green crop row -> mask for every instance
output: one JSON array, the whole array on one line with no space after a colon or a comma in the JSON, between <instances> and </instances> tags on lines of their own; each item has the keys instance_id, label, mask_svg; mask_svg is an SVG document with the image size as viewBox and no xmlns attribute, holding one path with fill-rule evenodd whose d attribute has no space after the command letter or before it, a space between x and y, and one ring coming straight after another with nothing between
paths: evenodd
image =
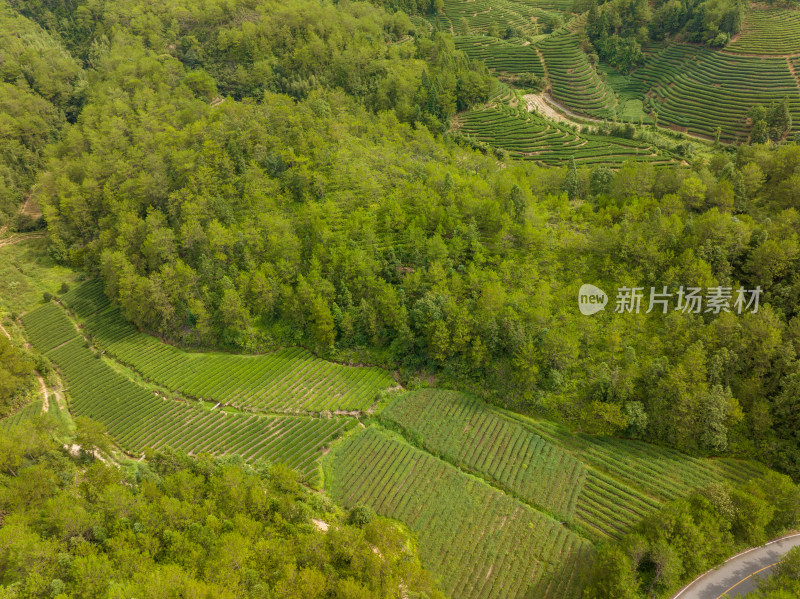
<instances>
[{"instance_id":1,"label":"green crop row","mask_svg":"<svg viewBox=\"0 0 800 599\"><path fill-rule=\"evenodd\" d=\"M800 52L800 11L770 8L768 9L750 9L745 17L741 33L736 39L726 46L726 50L731 52L774 55L792 54Z\"/></svg>"},{"instance_id":2,"label":"green crop row","mask_svg":"<svg viewBox=\"0 0 800 599\"><path fill-rule=\"evenodd\" d=\"M40 351L45 352L64 343L78 335L75 325L70 320L65 318L63 311L57 304L50 302L41 306L34 311L23 316L22 321L25 327L28 338Z\"/></svg>"},{"instance_id":3,"label":"green crop row","mask_svg":"<svg viewBox=\"0 0 800 599\"><path fill-rule=\"evenodd\" d=\"M612 478L594 470L589 470L586 482L578 499L576 510L576 521L591 532L599 533L600 539L604 536L620 537L644 517L659 508L660 502Z\"/></svg>"},{"instance_id":4,"label":"green crop row","mask_svg":"<svg viewBox=\"0 0 800 599\"><path fill-rule=\"evenodd\" d=\"M73 287L73 288L61 297L61 302L80 317L86 317L108 307L110 303L105 293L103 284L101 279L95 279Z\"/></svg>"},{"instance_id":5,"label":"green crop row","mask_svg":"<svg viewBox=\"0 0 800 599\"><path fill-rule=\"evenodd\" d=\"M354 419L287 416L261 417L227 413L220 410L205 410L198 406L161 397L154 391L136 383L112 367L84 343L73 327L72 339L48 350L53 344L45 338L33 344L55 363L64 377L71 408L75 415L89 417L102 423L120 446L131 453L138 454L148 447L157 448L170 446L188 453L239 454L250 460L265 460L285 463L300 472L313 484L318 483L318 464L323 448L356 423ZM25 324L36 329L42 322L52 322L54 313L45 305L28 314ZM60 308L57 313L64 322L72 324Z\"/></svg>"},{"instance_id":6,"label":"green crop row","mask_svg":"<svg viewBox=\"0 0 800 599\"><path fill-rule=\"evenodd\" d=\"M544 77L544 68L535 47L531 45L525 46L486 36L464 36L455 38L455 44L458 49L464 51L470 59L483 61L489 68L513 74L533 73L540 77Z\"/></svg>"},{"instance_id":7,"label":"green crop row","mask_svg":"<svg viewBox=\"0 0 800 599\"><path fill-rule=\"evenodd\" d=\"M420 442L425 449L462 468L479 474L527 503L554 513L561 519L571 520L586 474L586 468L580 462L520 424L507 420L479 399L461 393L432 389L427 389L398 397L381 414L381 419L399 426Z\"/></svg>"},{"instance_id":8,"label":"green crop row","mask_svg":"<svg viewBox=\"0 0 800 599\"><path fill-rule=\"evenodd\" d=\"M685 495L693 489L715 482L728 481L740 482L763 474L763 468L755 462L695 458L671 449L631 440L572 433L561 424L513 416L539 435L569 452L575 457L608 477L639 492L638 498L654 507L658 502L675 499Z\"/></svg>"},{"instance_id":9,"label":"green crop row","mask_svg":"<svg viewBox=\"0 0 800 599\"><path fill-rule=\"evenodd\" d=\"M654 164L667 164L673 162L671 157L657 148L627 139L580 134L563 125L547 121L535 114L523 114L510 108L492 108L484 110L468 112L459 116L460 132L487 144L507 150L515 158L534 161L547 165L561 165L573 157L578 164L591 165L604 164L618 167L626 160L650 162Z\"/></svg>"},{"instance_id":10,"label":"green crop row","mask_svg":"<svg viewBox=\"0 0 800 599\"><path fill-rule=\"evenodd\" d=\"M338 443L327 458L331 476L329 487L330 493L347 507L362 503L372 506L379 514L402 521L417 535L422 562L439 577L441 586L449 596L462 598L509 599L527 597L568 599L580 597L584 580L583 575L591 545L558 522L421 450L413 447L393 435L373 426Z\"/></svg>"},{"instance_id":11,"label":"green crop row","mask_svg":"<svg viewBox=\"0 0 800 599\"><path fill-rule=\"evenodd\" d=\"M639 84L634 86L643 92L644 109L653 117L657 112L659 124L668 125L711 137L715 136L717 127L721 128L721 139L725 141L743 141L750 134L747 113L753 105L779 102L788 96L790 110L797 130L800 116L800 100L797 80L790 70L786 58L762 58L739 56L681 44L673 44L660 51L648 54L647 62L630 76Z\"/></svg>"},{"instance_id":12,"label":"green crop row","mask_svg":"<svg viewBox=\"0 0 800 599\"><path fill-rule=\"evenodd\" d=\"M497 28L499 33L505 33L509 27L522 35L534 35L540 32L539 23L555 15L550 9L554 9L558 11L571 10L572 6L567 0L472 0L468 2L461 0L445 0L442 12L432 17L432 22L441 29L457 35L486 34L493 28Z\"/></svg>"},{"instance_id":13,"label":"green crop row","mask_svg":"<svg viewBox=\"0 0 800 599\"><path fill-rule=\"evenodd\" d=\"M122 363L137 371L147 380L190 397L223 403L254 412L267 411L305 412L309 411L366 410L373 404L378 392L395 384L388 371L372 367L349 367L322 360L302 348L283 349L266 355L246 356L215 353L189 353L164 343L154 337L141 333L115 308L104 309L95 301L100 310L89 311L83 322L96 344Z\"/></svg>"},{"instance_id":14,"label":"green crop row","mask_svg":"<svg viewBox=\"0 0 800 599\"><path fill-rule=\"evenodd\" d=\"M590 63L586 54L580 47L577 35L555 35L538 44L545 61L551 88L551 93L554 98L576 112L599 118L613 118L617 101L613 91L601 78Z\"/></svg>"},{"instance_id":15,"label":"green crop row","mask_svg":"<svg viewBox=\"0 0 800 599\"><path fill-rule=\"evenodd\" d=\"M38 415L42 413L42 402L37 400L29 404L15 413L0 420L0 432L7 432L13 427L22 423L23 422L34 419Z\"/></svg>"}]
</instances>

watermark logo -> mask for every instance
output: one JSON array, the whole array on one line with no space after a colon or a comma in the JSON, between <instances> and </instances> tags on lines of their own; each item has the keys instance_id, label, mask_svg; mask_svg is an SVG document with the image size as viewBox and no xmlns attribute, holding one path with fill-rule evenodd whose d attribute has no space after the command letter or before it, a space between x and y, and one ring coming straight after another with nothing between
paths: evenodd
<instances>
[{"instance_id":1,"label":"watermark logo","mask_svg":"<svg viewBox=\"0 0 800 599\"><path fill-rule=\"evenodd\" d=\"M580 312L585 315L591 315L603 310L608 302L608 296L604 291L593 285L589 284L585 284L580 287L578 295L578 300Z\"/></svg>"},{"instance_id":2,"label":"watermark logo","mask_svg":"<svg viewBox=\"0 0 800 599\"><path fill-rule=\"evenodd\" d=\"M676 290L671 290L664 286L660 288L650 287L648 293L645 287L630 287L624 286L617 289L615 313L650 313L654 311L665 314L671 310L687 313L709 313L734 312L740 314L744 312L758 313L762 290L759 285L754 289L724 287L720 286L707 288L679 286ZM580 313L590 315L605 309L608 299L607 294L594 285L585 284L580 287L578 297Z\"/></svg>"}]
</instances>

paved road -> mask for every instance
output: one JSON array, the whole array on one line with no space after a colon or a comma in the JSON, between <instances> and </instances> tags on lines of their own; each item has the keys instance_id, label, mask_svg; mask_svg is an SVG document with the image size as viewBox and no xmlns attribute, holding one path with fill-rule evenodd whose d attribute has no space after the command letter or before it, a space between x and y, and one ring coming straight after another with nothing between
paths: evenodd
<instances>
[{"instance_id":1,"label":"paved road","mask_svg":"<svg viewBox=\"0 0 800 599\"><path fill-rule=\"evenodd\" d=\"M742 597L755 590L758 580L764 576L768 576L773 566L792 548L800 545L800 534L794 534L771 542L763 546L748 551L732 558L716 569L698 578L673 597L673 599L717 599L727 592L729 597Z\"/></svg>"}]
</instances>

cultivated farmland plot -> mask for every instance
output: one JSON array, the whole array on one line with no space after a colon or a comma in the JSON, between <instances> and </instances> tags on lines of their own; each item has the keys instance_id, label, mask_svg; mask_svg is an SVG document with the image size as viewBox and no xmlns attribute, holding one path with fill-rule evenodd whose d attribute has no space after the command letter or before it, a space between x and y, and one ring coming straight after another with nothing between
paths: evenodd
<instances>
[{"instance_id":1,"label":"cultivated farmland plot","mask_svg":"<svg viewBox=\"0 0 800 599\"><path fill-rule=\"evenodd\" d=\"M771 8L749 10L745 17L741 33L730 43L725 47L725 51L740 53L774 55L783 55L800 53L800 11Z\"/></svg>"},{"instance_id":2,"label":"cultivated farmland plot","mask_svg":"<svg viewBox=\"0 0 800 599\"><path fill-rule=\"evenodd\" d=\"M570 455L549 443L523 425L505 418L477 398L456 392L432 389L402 395L393 401L381 414L381 419L399 426L420 442L425 449L465 470L474 472L532 506L554 514L558 518L567 521L572 519L577 499L583 487L587 471L583 464Z\"/></svg>"},{"instance_id":3,"label":"cultivated farmland plot","mask_svg":"<svg viewBox=\"0 0 800 599\"><path fill-rule=\"evenodd\" d=\"M658 509L665 501L674 500L712 482L742 482L763 474L763 468L756 463L738 460L694 458L669 449L635 441L575 434L557 423L533 420L497 409L471 396L453 391L427 389L399 396L386 407L379 418L388 426L398 429L420 447L465 471L473 473L531 506L572 524L589 538L600 540L609 537L620 537L644 517Z\"/></svg>"},{"instance_id":4,"label":"cultivated farmland plot","mask_svg":"<svg viewBox=\"0 0 800 599\"><path fill-rule=\"evenodd\" d=\"M493 25L502 33L511 28L521 35L535 35L541 31L540 22L556 13L551 10L568 11L572 9L572 3L568 0L473 0L469 1L459 0L445 0L443 12L431 18L432 23L442 30L456 35L487 34Z\"/></svg>"},{"instance_id":5,"label":"cultivated farmland plot","mask_svg":"<svg viewBox=\"0 0 800 599\"><path fill-rule=\"evenodd\" d=\"M745 141L750 133L746 113L755 104L768 105L772 102L780 102L787 96L795 130L800 130L800 88L786 58L739 56L725 52L717 52L704 48L675 43L664 48L656 47L649 54L645 64L632 73L631 80L643 99L645 110L652 116L657 112L659 125L668 125L678 130L713 137L717 127L721 127L723 141Z\"/></svg>"},{"instance_id":6,"label":"cultivated farmland plot","mask_svg":"<svg viewBox=\"0 0 800 599\"><path fill-rule=\"evenodd\" d=\"M18 425L26 421L32 420L38 415L42 413L42 402L37 400L29 404L15 413L0 420L0 432L7 432L13 427Z\"/></svg>"},{"instance_id":7,"label":"cultivated farmland plot","mask_svg":"<svg viewBox=\"0 0 800 599\"><path fill-rule=\"evenodd\" d=\"M484 61L489 68L515 75L526 73L533 73L539 77L544 77L545 73L543 65L535 46L509 42L501 39L485 36L461 36L453 38L457 49L464 51L470 59Z\"/></svg>"},{"instance_id":8,"label":"cultivated farmland plot","mask_svg":"<svg viewBox=\"0 0 800 599\"><path fill-rule=\"evenodd\" d=\"M589 467L589 472L576 506L575 521L592 536L606 536L619 537L642 517L658 508L662 503L687 495L694 489L716 482L740 483L762 475L766 469L756 462L739 460L694 458L670 449L636 441L571 433L563 426L552 422L532 420L521 416L508 414L550 442L564 449Z\"/></svg>"},{"instance_id":9,"label":"cultivated farmland plot","mask_svg":"<svg viewBox=\"0 0 800 599\"><path fill-rule=\"evenodd\" d=\"M604 120L613 117L616 111L617 100L613 91L599 76L580 47L577 35L553 35L538 45L544 58L553 97L575 112Z\"/></svg>"},{"instance_id":10,"label":"cultivated farmland plot","mask_svg":"<svg viewBox=\"0 0 800 599\"><path fill-rule=\"evenodd\" d=\"M121 447L131 453L138 454L148 447L155 449L167 446L190 453L239 454L249 461L264 460L284 463L302 473L311 484L319 483L319 459L323 449L357 422L351 418L319 418L295 416L254 416L227 413L220 410L205 410L198 406L159 397L154 391L136 383L107 363L87 345L73 326L71 339L56 345L44 335L37 334L30 336L34 346L45 354L57 365L65 380L72 412L78 416L87 416L102 423ZM47 323L59 332L73 325L62 309L47 303L22 317L27 330L38 331Z\"/></svg>"},{"instance_id":11,"label":"cultivated farmland plot","mask_svg":"<svg viewBox=\"0 0 800 599\"><path fill-rule=\"evenodd\" d=\"M417 534L422 562L438 576L442 587L450 597L462 599L510 599L526 597L541 599L567 599L580 597L584 581L585 568L593 548L587 541L558 522L427 453L411 446L395 435L373 426L338 443L326 459L326 472L330 472L329 491L348 508L360 503L371 505L379 514L400 520Z\"/></svg>"},{"instance_id":12,"label":"cultivated farmland plot","mask_svg":"<svg viewBox=\"0 0 800 599\"><path fill-rule=\"evenodd\" d=\"M460 132L492 146L506 149L512 157L548 165L561 165L573 157L577 164L618 167L627 160L663 165L674 163L672 158L657 148L635 141L619 138L577 133L567 126L547 120L535 114L506 107L472 111L459 115Z\"/></svg>"},{"instance_id":13,"label":"cultivated farmland plot","mask_svg":"<svg viewBox=\"0 0 800 599\"><path fill-rule=\"evenodd\" d=\"M387 371L372 367L349 367L322 360L302 348L288 348L264 355L251 356L216 353L190 353L161 342L157 338L141 333L115 308L111 308L98 282L90 282L75 288L62 299L81 318L96 344L124 364L137 371L147 380L189 397L227 404L242 410L256 412L306 412L367 410L373 405L379 392L396 384Z\"/></svg>"}]
</instances>

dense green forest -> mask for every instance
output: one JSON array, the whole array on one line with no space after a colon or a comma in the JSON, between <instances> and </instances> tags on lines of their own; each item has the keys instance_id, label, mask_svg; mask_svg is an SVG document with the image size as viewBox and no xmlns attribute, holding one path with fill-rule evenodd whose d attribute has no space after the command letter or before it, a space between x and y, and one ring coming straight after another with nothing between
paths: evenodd
<instances>
[{"instance_id":1,"label":"dense green forest","mask_svg":"<svg viewBox=\"0 0 800 599\"><path fill-rule=\"evenodd\" d=\"M421 568L409 537L400 527L360 506L345 514L325 496L300 486L295 472L284 466L264 464L249 466L236 458L189 457L170 451L149 455L146 462L107 463L103 450L110 442L91 422L78 430L79 449L71 454L59 444L59 427L44 417L8 430L0 439L0 597L7 599L42 597L64 598L125 597L158 598L167 597L220 598L247 597L295 599L373 599L399 597L439 599L443 596L432 587L430 575Z\"/></svg>"},{"instance_id":2,"label":"dense green forest","mask_svg":"<svg viewBox=\"0 0 800 599\"><path fill-rule=\"evenodd\" d=\"M552 169L511 162L498 169L495 156L463 149L441 131L453 113L489 96L492 82L484 66L456 51L448 35L414 28L404 14L357 2L165 2L152 4L123 1L13 4L50 33L6 9L8 23L69 49L54 51L35 74L63 116L61 138L51 146L32 196L44 206L54 258L104 276L108 295L142 328L187 345L256 351L286 344L302 344L325 357L397 367L406 382L424 371L519 410L556 416L589 432L623 434L693 451L755 456L795 476L800 475L800 452L796 439L800 340L798 260L799 147L742 146L669 170L631 162L620 169ZM584 281L608 289L627 286L762 287L764 293L758 313L687 313L583 316L575 310L575 294ZM75 73L59 65L83 65Z\"/></svg>"}]
</instances>

